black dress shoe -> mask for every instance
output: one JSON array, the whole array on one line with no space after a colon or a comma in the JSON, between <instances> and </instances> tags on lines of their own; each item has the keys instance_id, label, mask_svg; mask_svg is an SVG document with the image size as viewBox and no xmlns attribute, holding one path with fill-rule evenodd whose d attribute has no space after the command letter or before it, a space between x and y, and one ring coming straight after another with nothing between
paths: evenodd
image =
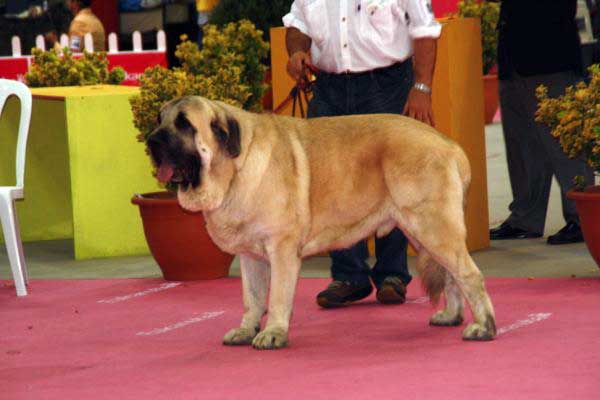
<instances>
[{"instance_id":1,"label":"black dress shoe","mask_svg":"<svg viewBox=\"0 0 600 400\"><path fill-rule=\"evenodd\" d=\"M575 243L582 242L584 241L583 235L579 224L572 222L570 222L558 232L555 234L548 237L547 242L550 245L555 245Z\"/></svg>"},{"instance_id":2,"label":"black dress shoe","mask_svg":"<svg viewBox=\"0 0 600 400\"><path fill-rule=\"evenodd\" d=\"M503 224L496 228L490 230L490 239L493 240L521 239L539 238L543 235L540 233L533 232L518 228L513 227L506 222L503 223Z\"/></svg>"}]
</instances>

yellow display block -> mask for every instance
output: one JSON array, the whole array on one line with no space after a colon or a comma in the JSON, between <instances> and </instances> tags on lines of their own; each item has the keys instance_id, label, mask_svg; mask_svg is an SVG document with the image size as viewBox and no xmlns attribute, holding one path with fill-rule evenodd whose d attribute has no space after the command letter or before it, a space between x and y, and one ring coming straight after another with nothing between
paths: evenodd
<instances>
[{"instance_id":1,"label":"yellow display block","mask_svg":"<svg viewBox=\"0 0 600 400\"><path fill-rule=\"evenodd\" d=\"M467 244L470 251L489 247L489 215L488 210L486 157L484 127L482 63L479 20L474 18L460 19L440 19L443 26L442 33L438 41L436 63L433 86L433 112L437 129L461 145L470 160L472 172L472 181L467 200L466 221L468 232ZM288 58L285 46L285 28L272 28L270 32L272 69L273 103L275 108L287 97L294 83L285 70ZM291 115L291 103L281 111L282 115Z\"/></svg>"},{"instance_id":2,"label":"yellow display block","mask_svg":"<svg viewBox=\"0 0 600 400\"><path fill-rule=\"evenodd\" d=\"M138 209L129 203L132 194L159 190L158 184L151 174L151 164L142 144L136 141L136 132L128 99L139 91L136 87L100 85L84 87L33 88L33 111L28 143L25 176L25 200L17 203L17 207L23 241L73 238L75 259L148 254ZM0 184L13 184L16 131L18 116L18 101L10 98L0 122Z\"/></svg>"}]
</instances>

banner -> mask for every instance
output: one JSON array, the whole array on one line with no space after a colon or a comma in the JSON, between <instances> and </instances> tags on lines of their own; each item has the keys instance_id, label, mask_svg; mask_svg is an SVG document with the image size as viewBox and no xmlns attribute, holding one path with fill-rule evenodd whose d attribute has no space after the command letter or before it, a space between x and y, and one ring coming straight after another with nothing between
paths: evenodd
<instances>
[{"instance_id":1,"label":"banner","mask_svg":"<svg viewBox=\"0 0 600 400\"><path fill-rule=\"evenodd\" d=\"M123 68L126 72L126 78L122 83L123 85L138 86L140 77L147 68L154 66L161 66L167 68L167 58L165 52L155 51L146 51L144 52L129 53L123 52L112 54L108 54L107 58L109 62L110 69L119 66Z\"/></svg>"},{"instance_id":2,"label":"banner","mask_svg":"<svg viewBox=\"0 0 600 400\"><path fill-rule=\"evenodd\" d=\"M23 82L25 73L28 71L28 66L30 61L30 57L0 57L0 78L16 80Z\"/></svg>"},{"instance_id":3,"label":"banner","mask_svg":"<svg viewBox=\"0 0 600 400\"><path fill-rule=\"evenodd\" d=\"M107 54L107 58L109 62L109 70L120 65L126 72L126 77L122 84L124 85L135 86L139 85L139 79L146 68L157 66L167 67L167 59L165 51L143 51L141 52L123 52ZM32 60L32 56L24 56L22 57L0 57L0 78L24 81L24 75L27 73L29 65Z\"/></svg>"}]
</instances>

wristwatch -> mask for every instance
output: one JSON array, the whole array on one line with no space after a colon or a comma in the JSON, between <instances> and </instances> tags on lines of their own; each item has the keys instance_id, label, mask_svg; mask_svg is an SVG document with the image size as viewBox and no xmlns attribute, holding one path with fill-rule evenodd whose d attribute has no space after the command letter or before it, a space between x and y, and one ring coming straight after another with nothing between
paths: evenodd
<instances>
[{"instance_id":1,"label":"wristwatch","mask_svg":"<svg viewBox=\"0 0 600 400\"><path fill-rule=\"evenodd\" d=\"M418 82L413 85L413 88L417 90L427 94L431 94L432 92L432 88L427 85L423 83L419 82Z\"/></svg>"}]
</instances>

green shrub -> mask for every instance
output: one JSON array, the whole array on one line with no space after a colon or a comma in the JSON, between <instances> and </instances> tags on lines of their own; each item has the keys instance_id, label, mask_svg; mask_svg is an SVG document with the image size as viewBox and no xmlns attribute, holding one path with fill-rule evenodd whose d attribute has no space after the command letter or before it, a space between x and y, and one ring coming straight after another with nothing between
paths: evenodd
<instances>
[{"instance_id":1,"label":"green shrub","mask_svg":"<svg viewBox=\"0 0 600 400\"><path fill-rule=\"evenodd\" d=\"M100 84L120 84L125 77L125 72L121 67L117 67L109 71L108 66L108 62L105 52L98 52L92 53L84 52L80 58L73 58L72 52L67 48L63 48L62 53L55 49L45 51L35 48L31 50L34 57L33 62L28 72L25 76L25 80L28 86L35 87L76 86L82 86Z\"/></svg>"},{"instance_id":2,"label":"green shrub","mask_svg":"<svg viewBox=\"0 0 600 400\"><path fill-rule=\"evenodd\" d=\"M266 67L260 62L268 55L270 45L261 38L262 31L258 30L253 23L248 20L242 20L237 22L227 24L221 27L210 25L205 26L202 47L201 51L195 43L185 41L179 45L175 53L182 64L182 69L191 75L203 75L209 77L219 75L221 70L225 67L238 69L241 83L249 88L251 95L242 104L243 108L254 111L260 111L262 97L267 87L263 82L265 77Z\"/></svg>"},{"instance_id":3,"label":"green shrub","mask_svg":"<svg viewBox=\"0 0 600 400\"><path fill-rule=\"evenodd\" d=\"M181 67L170 70L159 67L148 68L140 79L140 94L132 97L130 101L134 118L134 124L140 133L137 140L143 141L155 128L160 108L165 102L182 96L197 95L214 100L218 100L253 111L260 111L262 96L267 86L263 83L266 67L259 61L268 51L268 45L262 38L262 33L248 20L229 24L220 29L215 26L206 26L202 50L194 43L185 38L177 48L176 55L182 63Z\"/></svg>"},{"instance_id":4,"label":"green shrub","mask_svg":"<svg viewBox=\"0 0 600 400\"><path fill-rule=\"evenodd\" d=\"M497 47L498 35L497 28L500 12L500 3L494 2L471 0L463 0L458 3L458 16L466 18L468 17L479 18L481 22L481 31L483 62L483 74L485 75L497 64Z\"/></svg>"}]
</instances>

